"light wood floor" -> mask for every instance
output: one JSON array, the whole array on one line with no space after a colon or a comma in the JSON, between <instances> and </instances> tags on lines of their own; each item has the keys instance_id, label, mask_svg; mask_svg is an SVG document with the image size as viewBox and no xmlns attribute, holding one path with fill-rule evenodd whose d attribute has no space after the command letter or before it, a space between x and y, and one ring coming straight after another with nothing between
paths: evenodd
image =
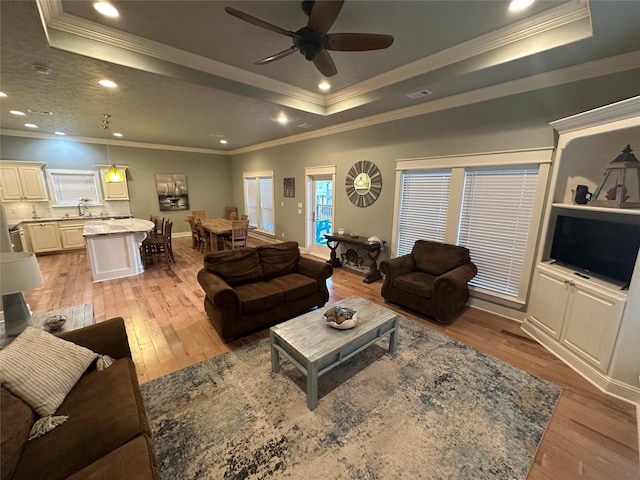
<instances>
[{"instance_id":1,"label":"light wood floor","mask_svg":"<svg viewBox=\"0 0 640 480\"><path fill-rule=\"evenodd\" d=\"M233 349L268 335L265 331L228 344L223 343L208 321L203 309L203 292L196 279L196 273L201 268L203 255L192 249L190 237L174 238L175 266L169 269L162 258L140 276L93 284L85 251L39 256L38 260L45 279L43 285L26 293L27 300L34 311L43 311L85 303L92 303L97 322L116 316L124 316L133 356L141 383ZM603 394L524 334L517 323L471 307L450 326L443 328L400 308L387 305L409 317L515 366L562 386L564 390L534 462L529 478L549 480L568 479L639 479L639 472L635 406ZM380 290L381 282L365 285L358 274L344 268L336 269L329 283L332 302L354 295L381 302Z\"/></svg>"}]
</instances>

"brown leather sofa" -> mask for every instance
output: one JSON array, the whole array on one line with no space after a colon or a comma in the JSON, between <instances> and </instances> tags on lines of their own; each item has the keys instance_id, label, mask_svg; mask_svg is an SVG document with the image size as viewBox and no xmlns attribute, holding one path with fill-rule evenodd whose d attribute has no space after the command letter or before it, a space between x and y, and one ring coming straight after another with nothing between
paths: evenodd
<instances>
[{"instance_id":1,"label":"brown leather sofa","mask_svg":"<svg viewBox=\"0 0 640 480\"><path fill-rule=\"evenodd\" d=\"M115 318L91 326L61 334L60 337L116 359L110 367L98 372L94 366L89 367L56 411L56 415L69 415L67 421L40 437L27 441L29 431L37 416L27 404L2 387L0 401L1 409L1 480L116 479L141 480L160 478L147 417L145 412L122 318Z\"/></svg>"},{"instance_id":2,"label":"brown leather sofa","mask_svg":"<svg viewBox=\"0 0 640 480\"><path fill-rule=\"evenodd\" d=\"M300 256L297 242L283 242L281 243L257 247L211 253L205 256L203 269L199 271L197 279L205 292L204 307L213 326L225 342L308 311L314 307L322 307L330 297L325 281L333 274L333 268L328 263L313 260Z\"/></svg>"},{"instance_id":3,"label":"brown leather sofa","mask_svg":"<svg viewBox=\"0 0 640 480\"><path fill-rule=\"evenodd\" d=\"M470 259L469 250L465 247L423 240L416 241L410 254L382 261L380 267L385 276L381 292L386 301L403 306L433 318L440 323L449 323L459 315L467 303L469 296L467 282L476 275L477 269Z\"/></svg>"}]
</instances>

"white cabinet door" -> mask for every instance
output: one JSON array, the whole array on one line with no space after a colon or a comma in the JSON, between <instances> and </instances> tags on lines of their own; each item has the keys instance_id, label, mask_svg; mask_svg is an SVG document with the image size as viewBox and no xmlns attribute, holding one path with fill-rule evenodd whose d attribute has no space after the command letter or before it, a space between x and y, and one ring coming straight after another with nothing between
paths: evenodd
<instances>
[{"instance_id":1,"label":"white cabinet door","mask_svg":"<svg viewBox=\"0 0 640 480\"><path fill-rule=\"evenodd\" d=\"M18 173L19 173L22 186L23 196L25 200L41 200L46 199L46 192L44 184L44 180L41 167L36 166L26 166L18 167Z\"/></svg>"},{"instance_id":2,"label":"white cabinet door","mask_svg":"<svg viewBox=\"0 0 640 480\"><path fill-rule=\"evenodd\" d=\"M28 228L32 248L35 253L47 252L61 250L60 236L58 226L56 222L47 222L49 223L29 224Z\"/></svg>"},{"instance_id":3,"label":"white cabinet door","mask_svg":"<svg viewBox=\"0 0 640 480\"><path fill-rule=\"evenodd\" d=\"M122 182L112 183L106 182L105 176L110 167L99 167L99 173L105 201L106 200L129 200L128 187L126 179L126 167L118 166L117 168L125 174L125 180Z\"/></svg>"},{"instance_id":4,"label":"white cabinet door","mask_svg":"<svg viewBox=\"0 0 640 480\"><path fill-rule=\"evenodd\" d=\"M575 283L572 288L563 328L560 340L563 345L603 372L607 370L617 335L625 304L624 300L581 284Z\"/></svg>"},{"instance_id":5,"label":"white cabinet door","mask_svg":"<svg viewBox=\"0 0 640 480\"><path fill-rule=\"evenodd\" d=\"M60 236L63 249L76 249L85 247L85 241L83 236L84 224L80 223L60 222L59 225Z\"/></svg>"},{"instance_id":6,"label":"white cabinet door","mask_svg":"<svg viewBox=\"0 0 640 480\"><path fill-rule=\"evenodd\" d=\"M3 201L17 201L22 200L23 195L20 178L17 167L2 167L0 170L0 179L2 183L0 187L0 193Z\"/></svg>"},{"instance_id":7,"label":"white cabinet door","mask_svg":"<svg viewBox=\"0 0 640 480\"><path fill-rule=\"evenodd\" d=\"M571 291L571 286L566 278L551 271L538 267L535 273L529 310L528 320L535 324L553 338L559 339L562 330L568 298Z\"/></svg>"}]
</instances>

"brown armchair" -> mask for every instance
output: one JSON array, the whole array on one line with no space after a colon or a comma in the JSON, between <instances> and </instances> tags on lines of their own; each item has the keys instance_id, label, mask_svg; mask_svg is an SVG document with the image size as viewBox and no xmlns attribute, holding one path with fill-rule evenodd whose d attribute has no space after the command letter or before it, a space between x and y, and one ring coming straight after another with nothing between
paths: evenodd
<instances>
[{"instance_id":1,"label":"brown armchair","mask_svg":"<svg viewBox=\"0 0 640 480\"><path fill-rule=\"evenodd\" d=\"M440 323L449 323L457 317L465 306L469 297L467 282L477 274L477 267L471 262L468 248L424 240L417 240L410 254L382 261L379 268L386 275L381 292L386 301L406 307L433 318Z\"/></svg>"}]
</instances>

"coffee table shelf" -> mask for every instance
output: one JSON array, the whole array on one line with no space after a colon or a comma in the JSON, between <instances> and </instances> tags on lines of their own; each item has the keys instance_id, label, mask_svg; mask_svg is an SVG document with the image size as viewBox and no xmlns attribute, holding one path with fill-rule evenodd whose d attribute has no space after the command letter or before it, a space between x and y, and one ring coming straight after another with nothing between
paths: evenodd
<instances>
[{"instance_id":1,"label":"coffee table shelf","mask_svg":"<svg viewBox=\"0 0 640 480\"><path fill-rule=\"evenodd\" d=\"M337 303L357 311L359 320L355 328L347 330L338 330L326 325L323 320L323 315L328 306L305 314L270 328L272 372L280 372L280 354L284 355L307 377L307 405L310 410L316 409L318 399L317 378L359 353L389 334L389 355L394 354L397 348L399 319L400 315L387 308L359 297L351 297Z\"/></svg>"}]
</instances>

